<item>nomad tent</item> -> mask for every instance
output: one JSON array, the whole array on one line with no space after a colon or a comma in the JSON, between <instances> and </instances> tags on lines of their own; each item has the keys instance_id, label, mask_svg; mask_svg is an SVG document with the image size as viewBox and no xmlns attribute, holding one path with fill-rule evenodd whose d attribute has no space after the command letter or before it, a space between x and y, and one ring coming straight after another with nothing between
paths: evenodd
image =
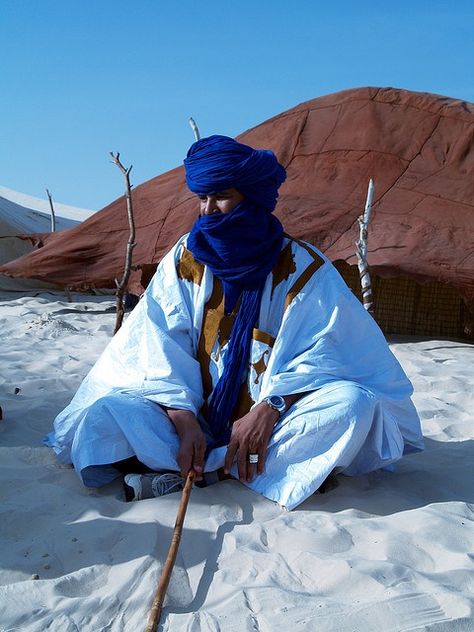
<instances>
[{"instance_id":1,"label":"nomad tent","mask_svg":"<svg viewBox=\"0 0 474 632\"><path fill-rule=\"evenodd\" d=\"M49 201L38 199L0 186L0 264L6 263L32 251L34 247L42 242L42 235L51 231L51 215ZM57 203L54 203L56 230L61 231L75 226L92 215L93 211ZM0 290L24 289L41 286L40 282L21 279L13 279L0 274Z\"/></svg>"},{"instance_id":2,"label":"nomad tent","mask_svg":"<svg viewBox=\"0 0 474 632\"><path fill-rule=\"evenodd\" d=\"M390 88L358 88L314 99L285 112L240 135L238 139L253 146L273 149L289 173L275 211L289 234L315 244L333 260L355 292L358 285L354 243L358 236L357 218L363 210L369 178L374 178L376 189L369 235L369 260L374 281L376 311L375 316L386 333L406 333L445 336L472 336L472 311L474 303L474 104L439 96ZM74 229L44 238L44 247L1 267L0 271L10 275L32 277L77 289L114 287L114 278L121 276L129 230L124 198L119 198ZM130 292L140 294L148 274L181 234L188 231L197 215L197 200L186 188L182 166L138 186L133 192L137 233Z\"/></svg>"}]
</instances>

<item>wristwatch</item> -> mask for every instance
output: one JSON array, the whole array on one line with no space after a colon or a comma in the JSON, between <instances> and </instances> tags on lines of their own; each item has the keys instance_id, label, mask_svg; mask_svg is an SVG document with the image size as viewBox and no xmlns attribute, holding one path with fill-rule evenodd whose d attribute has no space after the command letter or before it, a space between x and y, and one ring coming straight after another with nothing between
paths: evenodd
<instances>
[{"instance_id":1,"label":"wristwatch","mask_svg":"<svg viewBox=\"0 0 474 632\"><path fill-rule=\"evenodd\" d=\"M280 416L285 412L287 407L284 398L278 395L273 395L262 399L266 404L273 409L279 412Z\"/></svg>"}]
</instances>

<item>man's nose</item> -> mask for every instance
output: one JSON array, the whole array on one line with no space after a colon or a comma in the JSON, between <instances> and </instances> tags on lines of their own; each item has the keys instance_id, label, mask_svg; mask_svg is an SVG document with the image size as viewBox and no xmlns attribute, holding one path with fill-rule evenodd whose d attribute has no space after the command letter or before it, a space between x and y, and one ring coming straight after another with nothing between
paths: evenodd
<instances>
[{"instance_id":1,"label":"man's nose","mask_svg":"<svg viewBox=\"0 0 474 632\"><path fill-rule=\"evenodd\" d=\"M216 199L215 196L208 196L205 203L204 212L205 215L209 215L217 211L216 203Z\"/></svg>"}]
</instances>

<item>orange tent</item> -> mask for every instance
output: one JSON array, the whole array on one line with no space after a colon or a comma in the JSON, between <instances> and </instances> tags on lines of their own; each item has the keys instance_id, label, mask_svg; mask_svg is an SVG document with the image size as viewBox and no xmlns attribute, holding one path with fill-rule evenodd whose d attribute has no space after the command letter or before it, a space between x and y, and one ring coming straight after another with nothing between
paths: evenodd
<instances>
[{"instance_id":1,"label":"orange tent","mask_svg":"<svg viewBox=\"0 0 474 632\"><path fill-rule=\"evenodd\" d=\"M361 88L336 93L309 101L268 120L238 137L242 141L256 147L273 149L288 172L288 179L282 187L276 213L288 233L314 243L332 259L355 263L354 242L358 235L357 218L364 206L368 181L371 176L376 184L375 200L369 232L369 262L375 274L382 277L404 276L421 281L437 281L448 284L470 303L474 303L474 105L445 97L390 88ZM119 198L78 226L61 233L44 236L43 247L0 268L0 272L52 282L64 287L85 289L114 286L114 277L121 277L129 230L124 198ZM180 235L189 230L197 214L196 199L186 188L183 168L179 167L137 186L133 191L137 237L130 291L140 294L142 268L158 262Z\"/></svg>"}]
</instances>

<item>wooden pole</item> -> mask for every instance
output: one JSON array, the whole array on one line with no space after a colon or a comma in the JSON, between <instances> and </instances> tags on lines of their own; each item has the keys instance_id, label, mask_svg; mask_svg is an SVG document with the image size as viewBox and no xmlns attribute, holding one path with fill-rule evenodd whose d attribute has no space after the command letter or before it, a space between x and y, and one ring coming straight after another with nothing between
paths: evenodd
<instances>
[{"instance_id":1,"label":"wooden pole","mask_svg":"<svg viewBox=\"0 0 474 632\"><path fill-rule=\"evenodd\" d=\"M48 198L50 207L51 217L51 232L55 232L56 228L56 223L55 212L51 193L47 188L46 191Z\"/></svg>"},{"instance_id":2,"label":"wooden pole","mask_svg":"<svg viewBox=\"0 0 474 632\"><path fill-rule=\"evenodd\" d=\"M110 152L112 161L120 170L124 176L125 184L125 193L129 226L130 229L123 275L121 281L115 280L117 289L116 294L116 321L114 331L114 336L120 328L122 324L124 316L124 304L123 299L128 283L131 271L133 249L136 247L135 236L135 229L133 208L131 191L132 187L130 180L130 173L132 169L132 165L126 168L120 160L120 152Z\"/></svg>"},{"instance_id":3,"label":"wooden pole","mask_svg":"<svg viewBox=\"0 0 474 632\"><path fill-rule=\"evenodd\" d=\"M193 131L195 137L195 141L201 140L199 139L201 138L200 133L198 127L195 121L191 116L189 119L189 123Z\"/></svg>"},{"instance_id":4,"label":"wooden pole","mask_svg":"<svg viewBox=\"0 0 474 632\"><path fill-rule=\"evenodd\" d=\"M159 622L163 603L175 562L180 541L187 507L191 492L192 487L196 474L194 470L190 470L187 476L185 484L178 509L175 525L167 557L165 561L149 614L147 626L145 632L155 632L157 626Z\"/></svg>"},{"instance_id":5,"label":"wooden pole","mask_svg":"<svg viewBox=\"0 0 474 632\"><path fill-rule=\"evenodd\" d=\"M373 313L373 303L371 282L367 258L368 248L367 244L368 240L368 226L371 214L373 198L375 189L373 180L370 179L368 187L367 197L364 212L358 219L359 227L359 238L356 242L356 252L362 292L362 300L364 308L370 313Z\"/></svg>"}]
</instances>

